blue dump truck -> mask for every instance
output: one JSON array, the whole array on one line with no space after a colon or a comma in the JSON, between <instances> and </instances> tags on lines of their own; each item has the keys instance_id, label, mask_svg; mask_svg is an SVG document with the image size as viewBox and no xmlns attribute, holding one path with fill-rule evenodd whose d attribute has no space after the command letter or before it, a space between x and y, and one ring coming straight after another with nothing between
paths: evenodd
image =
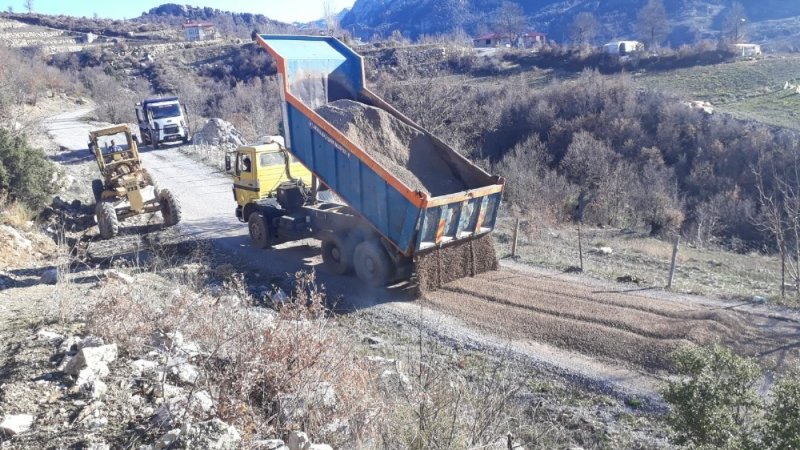
<instances>
[{"instance_id":1,"label":"blue dump truck","mask_svg":"<svg viewBox=\"0 0 800 450\"><path fill-rule=\"evenodd\" d=\"M489 233L494 229L505 180L487 173L446 144L410 120L366 87L363 58L337 39L328 37L257 35L257 42L272 55L277 64L285 136L266 145L241 148L226 157L226 166L233 174L237 217L248 224L253 244L265 248L280 242L309 238L321 240L323 265L337 274L353 272L366 283L377 287L413 277L422 289L434 288L452 280L496 269L497 261ZM379 126L396 130L396 136L405 136L415 151L398 157L387 156L385 146L395 141L366 139L377 134ZM363 117L374 117L375 121L358 120L349 122L338 120L336 114L355 104ZM298 162L312 174L311 185L300 176L292 176L291 171L298 172ZM278 182L273 182L276 166L281 167ZM338 111L334 105L345 105Z\"/></svg>"}]
</instances>

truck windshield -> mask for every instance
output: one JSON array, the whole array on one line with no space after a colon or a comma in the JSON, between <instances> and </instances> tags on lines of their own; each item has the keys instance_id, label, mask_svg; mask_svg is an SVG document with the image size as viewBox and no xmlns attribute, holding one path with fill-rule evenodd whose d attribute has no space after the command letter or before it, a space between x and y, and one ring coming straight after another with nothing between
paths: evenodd
<instances>
[{"instance_id":1,"label":"truck windshield","mask_svg":"<svg viewBox=\"0 0 800 450\"><path fill-rule=\"evenodd\" d=\"M151 106L148 108L152 113L154 119L158 119L172 117L177 117L181 115L181 111L178 104L167 104L169 105Z\"/></svg>"}]
</instances>

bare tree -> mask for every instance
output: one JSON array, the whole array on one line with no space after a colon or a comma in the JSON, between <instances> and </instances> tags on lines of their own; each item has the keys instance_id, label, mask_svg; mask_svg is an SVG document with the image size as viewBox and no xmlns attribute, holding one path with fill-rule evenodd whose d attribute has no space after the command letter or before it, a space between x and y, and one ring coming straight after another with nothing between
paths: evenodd
<instances>
[{"instance_id":1,"label":"bare tree","mask_svg":"<svg viewBox=\"0 0 800 450\"><path fill-rule=\"evenodd\" d=\"M571 40L575 43L580 44L584 44L589 42L595 38L599 30L599 23L593 14L588 12L581 12L574 18L569 27L569 32Z\"/></svg>"},{"instance_id":2,"label":"bare tree","mask_svg":"<svg viewBox=\"0 0 800 450\"><path fill-rule=\"evenodd\" d=\"M800 155L797 148L773 152L768 157L764 151L760 151L757 164L753 170L759 197L760 214L753 219L755 225L765 232L773 236L777 249L780 253L782 259L786 261L789 275L794 282L798 294L800 294Z\"/></svg>"},{"instance_id":3,"label":"bare tree","mask_svg":"<svg viewBox=\"0 0 800 450\"><path fill-rule=\"evenodd\" d=\"M512 37L517 38L526 31L527 27L525 13L519 4L508 1L504 1L496 11L494 24L497 32L510 34Z\"/></svg>"},{"instance_id":4,"label":"bare tree","mask_svg":"<svg viewBox=\"0 0 800 450\"><path fill-rule=\"evenodd\" d=\"M638 12L636 26L638 32L649 48L657 47L661 44L668 34L670 30L670 26L667 17L666 11L662 0L649 0L645 6Z\"/></svg>"},{"instance_id":5,"label":"bare tree","mask_svg":"<svg viewBox=\"0 0 800 450\"><path fill-rule=\"evenodd\" d=\"M325 23L329 34L333 36L339 31L339 25L338 12L334 9L335 7L331 0L323 0L323 10Z\"/></svg>"},{"instance_id":6,"label":"bare tree","mask_svg":"<svg viewBox=\"0 0 800 450\"><path fill-rule=\"evenodd\" d=\"M745 9L742 3L735 1L731 6L725 17L723 32L724 38L731 44L741 43L741 42L745 41L748 21Z\"/></svg>"},{"instance_id":7,"label":"bare tree","mask_svg":"<svg viewBox=\"0 0 800 450\"><path fill-rule=\"evenodd\" d=\"M23 5L29 14L32 13L34 6L34 0L25 0Z\"/></svg>"}]
</instances>

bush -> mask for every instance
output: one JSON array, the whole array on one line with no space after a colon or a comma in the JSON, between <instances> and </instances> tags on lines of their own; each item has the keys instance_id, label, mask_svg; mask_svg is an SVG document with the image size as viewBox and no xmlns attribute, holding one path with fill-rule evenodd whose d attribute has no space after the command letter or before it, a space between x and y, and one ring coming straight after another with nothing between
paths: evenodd
<instances>
[{"instance_id":1,"label":"bush","mask_svg":"<svg viewBox=\"0 0 800 450\"><path fill-rule=\"evenodd\" d=\"M766 425L764 431L764 448L773 449L800 449L800 372L795 372L780 380L774 387L772 392L773 400L766 417Z\"/></svg>"},{"instance_id":2,"label":"bush","mask_svg":"<svg viewBox=\"0 0 800 450\"><path fill-rule=\"evenodd\" d=\"M14 136L6 130L0 129L0 193L14 201L20 202L33 209L37 210L43 206L56 191L56 187L54 181L55 165L49 160L41 149L32 148L21 135Z\"/></svg>"},{"instance_id":3,"label":"bush","mask_svg":"<svg viewBox=\"0 0 800 450\"><path fill-rule=\"evenodd\" d=\"M754 361L737 355L727 348L715 344L709 347L681 347L673 353L672 357L681 379L669 383L662 393L664 400L670 404L672 409L668 417L668 422L676 433L675 440L678 444L688 444L699 447L726 449L739 449L754 445L759 414L762 403L754 387L761 374L758 366Z\"/></svg>"}]
</instances>

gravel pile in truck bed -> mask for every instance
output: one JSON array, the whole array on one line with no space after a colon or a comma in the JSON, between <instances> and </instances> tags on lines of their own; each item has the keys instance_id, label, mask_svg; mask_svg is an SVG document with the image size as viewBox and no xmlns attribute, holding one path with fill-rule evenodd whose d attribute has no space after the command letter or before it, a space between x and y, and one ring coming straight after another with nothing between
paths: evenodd
<instances>
[{"instance_id":1,"label":"gravel pile in truck bed","mask_svg":"<svg viewBox=\"0 0 800 450\"><path fill-rule=\"evenodd\" d=\"M351 100L336 100L315 110L341 132L353 143L373 158L390 173L410 188L434 196L456 193L470 188L454 172L448 164L441 156L433 141L423 133L406 124L384 110Z\"/></svg>"}]
</instances>

